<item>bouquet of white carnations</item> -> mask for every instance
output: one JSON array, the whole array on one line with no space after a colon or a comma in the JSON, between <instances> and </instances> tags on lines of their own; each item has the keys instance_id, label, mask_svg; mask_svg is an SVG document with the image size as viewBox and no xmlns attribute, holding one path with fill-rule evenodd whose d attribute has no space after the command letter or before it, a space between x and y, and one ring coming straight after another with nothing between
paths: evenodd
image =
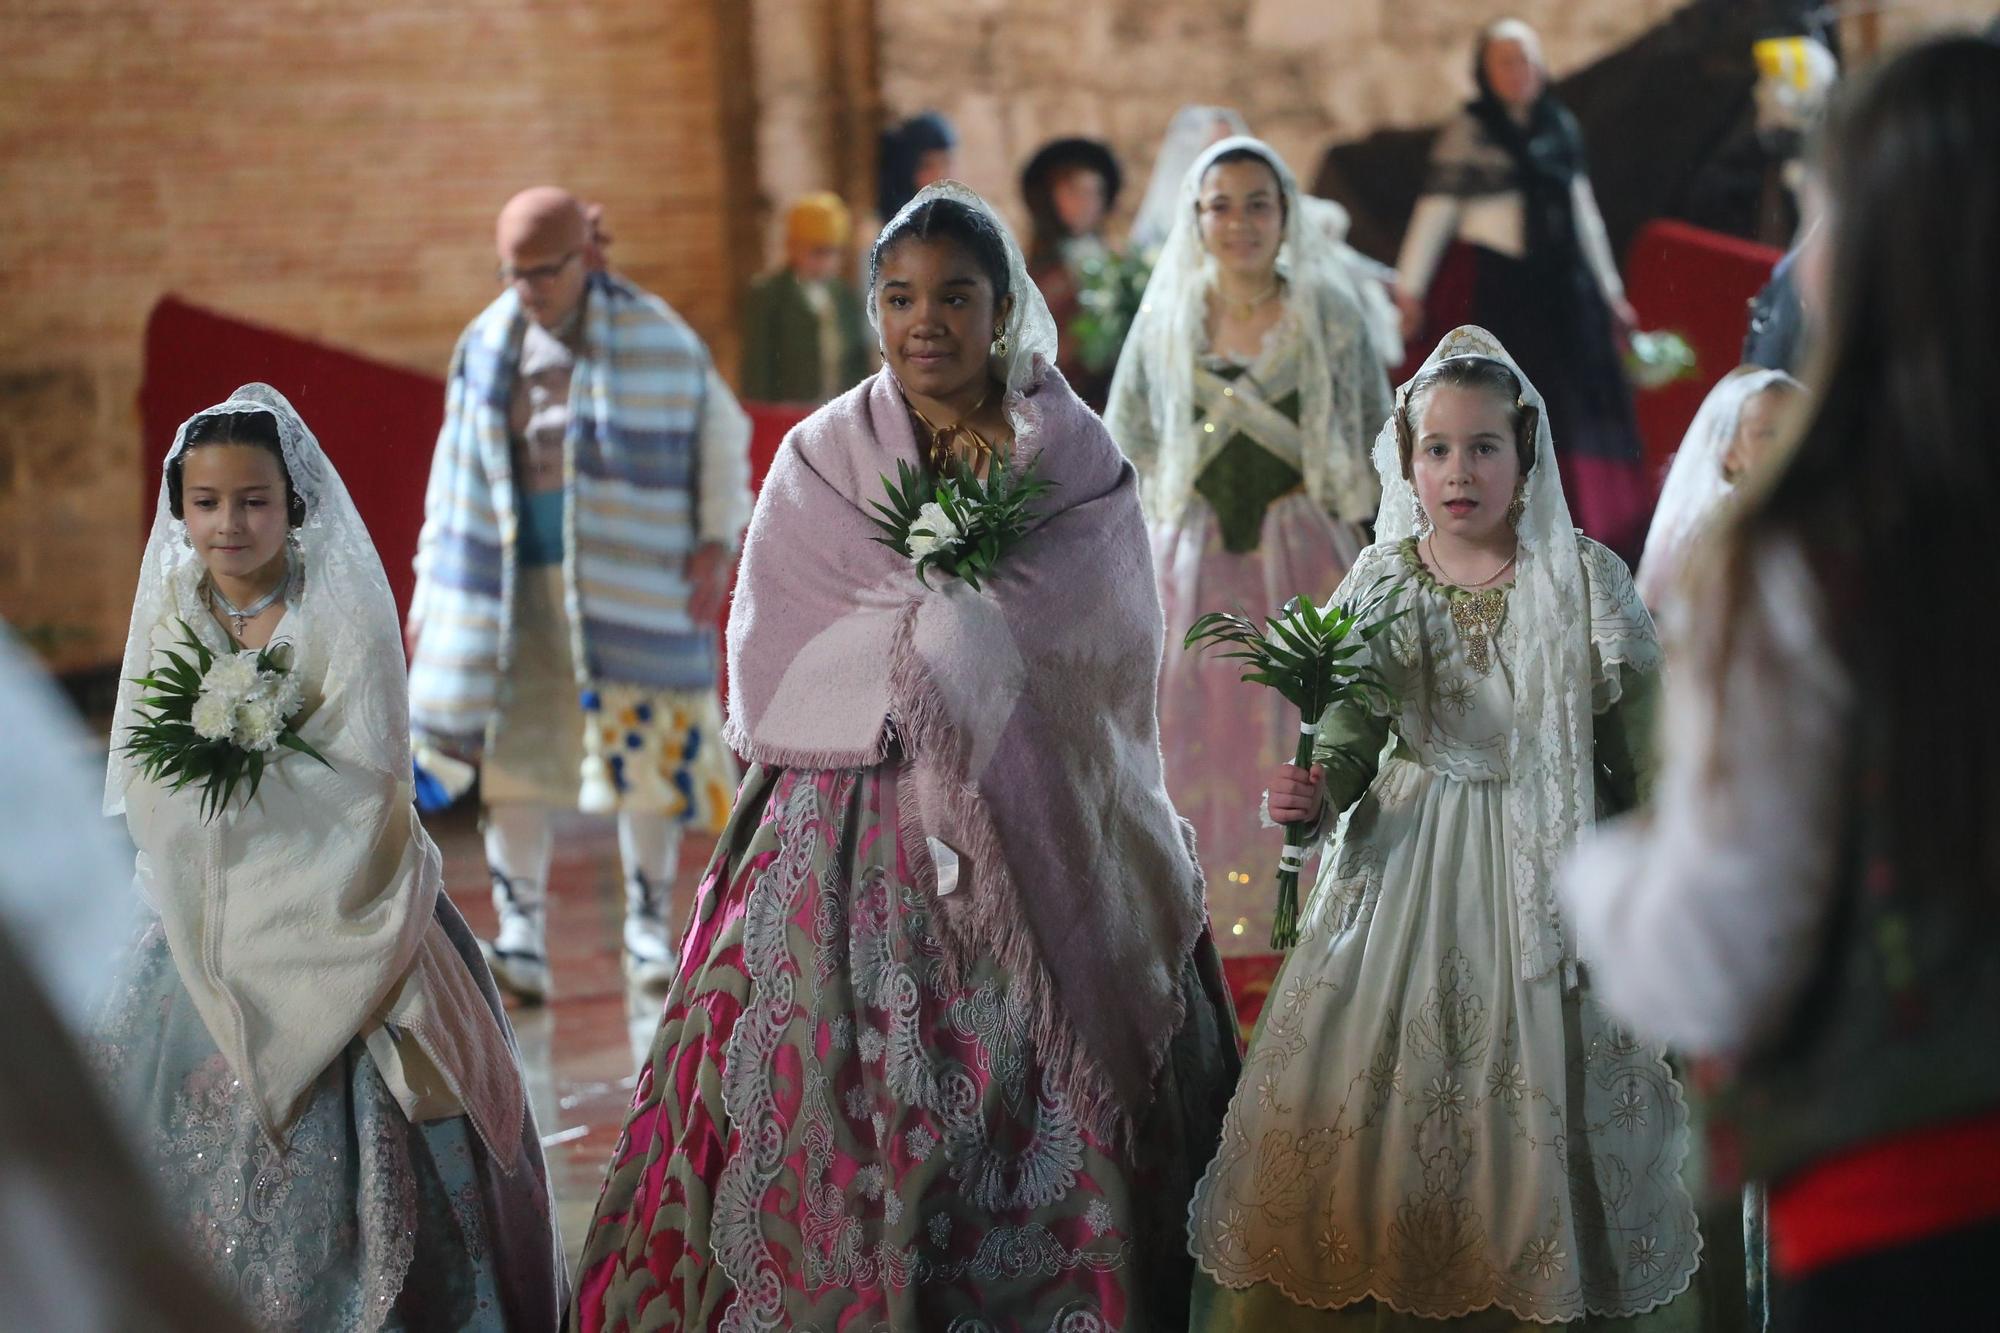
<instances>
[{"instance_id":1,"label":"bouquet of white carnations","mask_svg":"<svg viewBox=\"0 0 2000 1333\"><path fill-rule=\"evenodd\" d=\"M183 619L181 646L186 652L164 649L165 664L133 682L153 692L136 702L142 721L135 725L124 748L149 780L166 783L170 791L200 783L204 819L212 820L243 786L247 800L254 796L274 751L280 747L296 751L331 767L326 758L298 735L292 721L303 705L303 688L291 669L290 644L280 641L260 650L242 650L220 655L211 650Z\"/></svg>"},{"instance_id":2,"label":"bouquet of white carnations","mask_svg":"<svg viewBox=\"0 0 2000 1333\"><path fill-rule=\"evenodd\" d=\"M889 503L872 504L881 517L869 520L888 535L873 539L913 561L919 580L929 586L925 575L932 567L964 580L976 591L1006 553L1025 535L1031 515L1028 507L1054 484L998 462L984 481L972 469L958 465L950 478L934 478L922 470L899 460L897 481L883 480Z\"/></svg>"}]
</instances>

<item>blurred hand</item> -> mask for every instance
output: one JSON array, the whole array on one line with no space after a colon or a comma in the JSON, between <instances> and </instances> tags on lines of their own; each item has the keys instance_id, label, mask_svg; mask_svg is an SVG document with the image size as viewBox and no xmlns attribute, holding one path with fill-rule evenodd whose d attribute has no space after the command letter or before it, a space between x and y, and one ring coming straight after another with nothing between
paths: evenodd
<instances>
[{"instance_id":1,"label":"blurred hand","mask_svg":"<svg viewBox=\"0 0 2000 1333\"><path fill-rule=\"evenodd\" d=\"M1308 823L1318 818L1323 802L1324 773L1322 765L1315 765L1309 770L1302 770L1291 763L1280 768L1269 784L1269 809L1272 819L1281 824Z\"/></svg>"},{"instance_id":2,"label":"blurred hand","mask_svg":"<svg viewBox=\"0 0 2000 1333\"><path fill-rule=\"evenodd\" d=\"M697 628L712 624L719 615L728 593L732 569L729 549L719 542L706 542L697 547L688 560L687 574L690 587L688 607L690 618Z\"/></svg>"},{"instance_id":3,"label":"blurred hand","mask_svg":"<svg viewBox=\"0 0 2000 1333\"><path fill-rule=\"evenodd\" d=\"M1395 303L1400 313L1401 334L1406 341L1415 338L1422 329L1425 313L1422 300L1398 286L1393 293Z\"/></svg>"},{"instance_id":4,"label":"blurred hand","mask_svg":"<svg viewBox=\"0 0 2000 1333\"><path fill-rule=\"evenodd\" d=\"M1611 311L1621 341L1628 341L1632 335L1640 329L1639 317L1635 309L1628 300L1621 298L1611 305Z\"/></svg>"}]
</instances>

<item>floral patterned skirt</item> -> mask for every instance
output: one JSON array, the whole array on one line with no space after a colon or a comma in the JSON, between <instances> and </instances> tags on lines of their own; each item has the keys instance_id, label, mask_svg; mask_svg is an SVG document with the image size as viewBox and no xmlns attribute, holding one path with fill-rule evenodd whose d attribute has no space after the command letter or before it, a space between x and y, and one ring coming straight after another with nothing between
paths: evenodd
<instances>
[{"instance_id":1,"label":"floral patterned skirt","mask_svg":"<svg viewBox=\"0 0 2000 1333\"><path fill-rule=\"evenodd\" d=\"M534 1117L525 1115L519 1152L507 1171L491 1156L464 1115L412 1126L358 1037L323 1074L283 1149L270 1144L181 981L157 918L148 920L94 1030L90 1050L151 1169L163 1209L229 1296L263 1329L296 1333L347 1333L351 1330L483 1330L536 1333L557 1328L564 1299L563 1258ZM501 1004L470 933L448 900L439 899L438 918L497 1014Z\"/></svg>"},{"instance_id":2,"label":"floral patterned skirt","mask_svg":"<svg viewBox=\"0 0 2000 1333\"><path fill-rule=\"evenodd\" d=\"M1064 1096L1044 1079L1029 1037L1029 1015L1006 971L983 960L951 984L928 897L914 886L899 840L895 767L857 771L752 770L700 889L684 956L586 1239L572 1327L583 1333L609 1329L861 1329L917 1332L1184 1328L1192 1269L1182 1227L1195 1176L1212 1151L1236 1069L1229 1007L1213 945L1204 937L1183 973L1189 1012L1129 1151L1086 1134Z\"/></svg>"}]
</instances>

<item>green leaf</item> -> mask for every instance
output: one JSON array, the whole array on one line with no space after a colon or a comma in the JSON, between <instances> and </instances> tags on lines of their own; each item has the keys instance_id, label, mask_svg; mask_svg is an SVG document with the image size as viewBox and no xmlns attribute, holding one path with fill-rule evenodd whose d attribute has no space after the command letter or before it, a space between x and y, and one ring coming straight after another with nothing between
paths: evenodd
<instances>
[{"instance_id":1,"label":"green leaf","mask_svg":"<svg viewBox=\"0 0 2000 1333\"><path fill-rule=\"evenodd\" d=\"M314 747L294 731L287 729L279 733L278 744L310 757L330 769L334 766Z\"/></svg>"}]
</instances>

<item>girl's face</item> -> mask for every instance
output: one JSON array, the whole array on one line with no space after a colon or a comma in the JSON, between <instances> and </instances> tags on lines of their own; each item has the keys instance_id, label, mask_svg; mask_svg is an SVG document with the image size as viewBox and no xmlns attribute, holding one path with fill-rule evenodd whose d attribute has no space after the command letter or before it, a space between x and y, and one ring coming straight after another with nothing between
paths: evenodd
<instances>
[{"instance_id":1,"label":"girl's face","mask_svg":"<svg viewBox=\"0 0 2000 1333\"><path fill-rule=\"evenodd\" d=\"M285 477L278 459L268 450L251 444L203 444L185 452L182 468L182 510L191 543L212 575L247 580L280 558L288 529Z\"/></svg>"},{"instance_id":2,"label":"girl's face","mask_svg":"<svg viewBox=\"0 0 2000 1333\"><path fill-rule=\"evenodd\" d=\"M1094 170L1074 169L1060 174L1051 187L1051 199L1054 209L1066 232L1072 236L1088 236L1097 232L1103 222L1106 209L1107 186L1104 177Z\"/></svg>"},{"instance_id":3,"label":"girl's face","mask_svg":"<svg viewBox=\"0 0 2000 1333\"><path fill-rule=\"evenodd\" d=\"M1534 104L1544 89L1544 76L1533 55L1520 40L1502 37L1489 42L1485 48L1482 60L1488 86L1501 101L1516 107L1527 107Z\"/></svg>"},{"instance_id":4,"label":"girl's face","mask_svg":"<svg viewBox=\"0 0 2000 1333\"><path fill-rule=\"evenodd\" d=\"M990 348L1011 309L1012 296L995 303L993 283L966 248L952 239L907 237L882 256L877 277L876 303L884 358L905 390L939 402L950 402L984 392Z\"/></svg>"},{"instance_id":5,"label":"girl's face","mask_svg":"<svg viewBox=\"0 0 2000 1333\"><path fill-rule=\"evenodd\" d=\"M1487 390L1440 384L1420 399L1410 475L1419 500L1437 531L1471 544L1489 544L1507 523L1506 513L1522 477L1508 404Z\"/></svg>"},{"instance_id":6,"label":"girl's face","mask_svg":"<svg viewBox=\"0 0 2000 1333\"><path fill-rule=\"evenodd\" d=\"M1262 161L1236 160L1212 165L1203 176L1198 195L1198 218L1203 245L1222 267L1245 277L1267 277L1274 269L1283 234L1283 210L1281 188L1275 172Z\"/></svg>"},{"instance_id":7,"label":"girl's face","mask_svg":"<svg viewBox=\"0 0 2000 1333\"><path fill-rule=\"evenodd\" d=\"M1763 464L1771 455L1782 435L1789 393L1776 387L1768 387L1748 396L1740 408L1736 429L1722 460L1723 476L1732 484Z\"/></svg>"}]
</instances>

